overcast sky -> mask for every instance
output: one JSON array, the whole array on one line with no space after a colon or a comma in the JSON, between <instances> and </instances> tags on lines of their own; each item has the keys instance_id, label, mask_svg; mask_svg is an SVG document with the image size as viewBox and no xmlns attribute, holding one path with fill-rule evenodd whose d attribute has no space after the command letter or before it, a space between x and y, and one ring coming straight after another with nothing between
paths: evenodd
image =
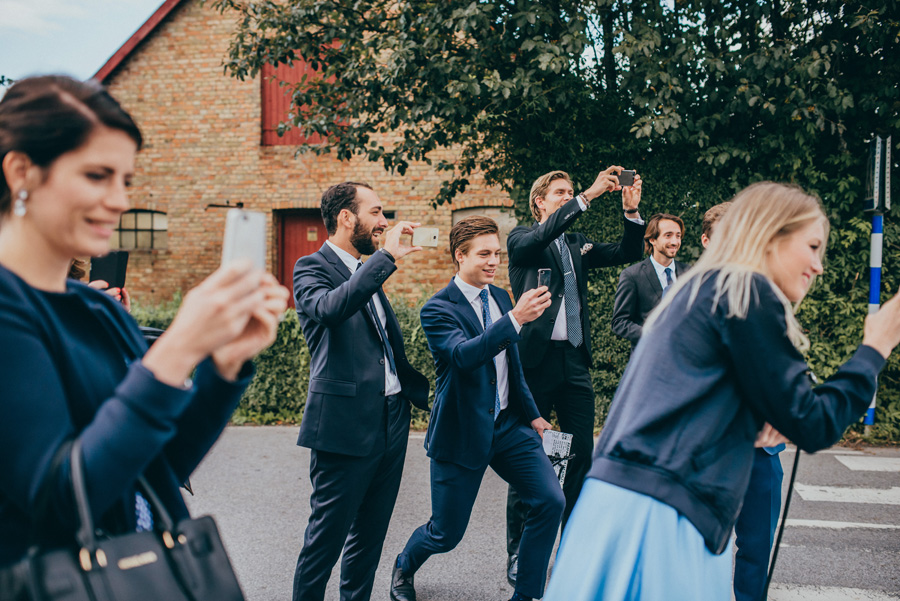
<instances>
[{"instance_id":1,"label":"overcast sky","mask_svg":"<svg viewBox=\"0 0 900 601\"><path fill-rule=\"evenodd\" d=\"M82 80L91 77L154 12L165 0L0 0L0 75L15 79L34 74L64 73Z\"/></svg>"}]
</instances>

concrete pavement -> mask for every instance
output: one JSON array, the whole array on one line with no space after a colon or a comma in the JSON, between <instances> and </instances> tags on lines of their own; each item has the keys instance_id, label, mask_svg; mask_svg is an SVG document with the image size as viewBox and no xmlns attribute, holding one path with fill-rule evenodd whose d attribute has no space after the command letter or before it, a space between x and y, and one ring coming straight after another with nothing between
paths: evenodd
<instances>
[{"instance_id":1,"label":"concrete pavement","mask_svg":"<svg viewBox=\"0 0 900 601\"><path fill-rule=\"evenodd\" d=\"M892 504L900 486L900 449L877 449L861 452L838 449L801 457L798 483L770 598L774 601L835 601L842 600L881 601L900 598L900 505ZM249 601L289 601L293 572L309 513L308 450L296 446L297 426L283 427L230 427L192 478L196 496L188 499L193 515L213 514ZM505 483L488 469L464 540L452 553L432 557L415 576L419 601L505 601L513 594L505 579ZM391 563L413 530L430 517L429 464L423 448L423 434L412 433L410 437L403 481L375 580L372 601L387 601ZM336 569L329 583L326 599L338 601ZM782 453L787 482L794 451Z\"/></svg>"}]
</instances>

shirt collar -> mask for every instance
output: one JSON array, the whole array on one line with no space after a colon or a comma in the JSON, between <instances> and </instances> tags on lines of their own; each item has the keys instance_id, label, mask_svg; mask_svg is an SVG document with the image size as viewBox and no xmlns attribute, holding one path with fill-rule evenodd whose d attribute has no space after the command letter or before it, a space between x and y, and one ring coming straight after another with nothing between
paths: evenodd
<instances>
[{"instance_id":1,"label":"shirt collar","mask_svg":"<svg viewBox=\"0 0 900 601\"><path fill-rule=\"evenodd\" d=\"M360 259L354 257L349 253L336 245L329 240L325 241L329 246L347 267L353 275L359 266Z\"/></svg>"},{"instance_id":2,"label":"shirt collar","mask_svg":"<svg viewBox=\"0 0 900 601\"><path fill-rule=\"evenodd\" d=\"M478 288L467 283L457 274L453 280L468 301L468 302L473 303L475 299L479 297L482 289L487 289L487 285L483 288Z\"/></svg>"},{"instance_id":3,"label":"shirt collar","mask_svg":"<svg viewBox=\"0 0 900 601\"><path fill-rule=\"evenodd\" d=\"M674 258L670 266L664 266L657 262L651 253L649 258L656 272L662 277L664 277L666 267L671 268L674 277L675 271L675 263Z\"/></svg>"}]
</instances>

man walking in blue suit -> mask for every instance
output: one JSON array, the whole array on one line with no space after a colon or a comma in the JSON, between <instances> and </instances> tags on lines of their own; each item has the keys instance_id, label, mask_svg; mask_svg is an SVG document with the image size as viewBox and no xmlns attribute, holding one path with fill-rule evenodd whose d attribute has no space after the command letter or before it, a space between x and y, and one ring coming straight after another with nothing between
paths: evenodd
<instances>
[{"instance_id":1,"label":"man walking in blue suit","mask_svg":"<svg viewBox=\"0 0 900 601\"><path fill-rule=\"evenodd\" d=\"M520 560L521 569L513 601L542 597L547 569L565 501L561 488L541 442L542 433L551 426L540 415L525 381L516 343L522 327L539 317L551 302L546 286L525 292L514 309L508 293L492 285L501 254L497 223L486 217L474 216L459 221L450 232L450 251L459 274L423 306L420 319L436 364L436 393L425 444L431 463L432 518L413 533L395 563L390 596L393 601L415 601L413 575L432 554L451 551L463 538L485 469L489 466L516 489L529 508L521 543Z\"/></svg>"},{"instance_id":2,"label":"man walking in blue suit","mask_svg":"<svg viewBox=\"0 0 900 601\"><path fill-rule=\"evenodd\" d=\"M321 210L329 237L320 250L297 261L294 271L294 295L298 314L311 355L309 391L297 444L310 448L311 514L294 575L293 601L322 601L331 571L342 551L340 601L367 601L399 488L407 445L411 404L426 410L430 382L412 367L406 358L400 326L380 286L397 268L396 261L421 248L401 244L400 237L419 225L402 221L385 234L387 225L378 196L367 184L346 182L331 187L322 195ZM384 248L377 251L377 242L384 237ZM361 255L372 255L363 265Z\"/></svg>"}]
</instances>

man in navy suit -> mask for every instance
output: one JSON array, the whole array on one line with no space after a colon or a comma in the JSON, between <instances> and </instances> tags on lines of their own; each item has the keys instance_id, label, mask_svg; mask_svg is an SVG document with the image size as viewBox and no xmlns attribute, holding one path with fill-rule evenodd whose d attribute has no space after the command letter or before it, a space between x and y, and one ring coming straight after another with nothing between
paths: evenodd
<instances>
[{"instance_id":1,"label":"man in navy suit","mask_svg":"<svg viewBox=\"0 0 900 601\"><path fill-rule=\"evenodd\" d=\"M411 366L406 358L400 326L380 286L397 268L395 262L420 248L401 244L400 237L419 225L402 221L385 234L387 225L378 196L367 184L346 182L331 187L322 195L321 210L329 237L320 250L297 261L294 271L294 294L298 315L311 355L309 390L297 445L310 448L311 512L294 576L293 601L322 601L331 571L342 551L340 601L367 601L370 597L375 573L399 487L407 445L411 404L427 410L428 380ZM377 242L384 236L384 248L377 251ZM363 265L361 255L372 255Z\"/></svg>"},{"instance_id":2,"label":"man in navy suit","mask_svg":"<svg viewBox=\"0 0 900 601\"><path fill-rule=\"evenodd\" d=\"M623 270L620 276L615 298L612 320L612 329L615 334L630 341L634 348L640 338L643 324L647 316L660 301L664 293L689 266L674 259L681 245L684 232L684 223L678 216L661 213L652 216L647 223L644 238L644 247L649 256L644 260Z\"/></svg>"},{"instance_id":3,"label":"man in navy suit","mask_svg":"<svg viewBox=\"0 0 900 601\"><path fill-rule=\"evenodd\" d=\"M492 285L501 254L497 224L489 218L477 216L461 220L450 231L450 251L459 274L423 306L420 319L436 364L436 393L425 443L431 462L432 519L415 531L396 560L390 594L392 601L415 601L413 575L432 554L451 551L463 538L484 472L488 466L518 490L529 510L521 543L520 561L522 569L513 597L514 601L542 597L549 561L565 502L564 496L541 442L543 431L551 427L541 416L525 381L516 343L520 338L520 330L541 315L551 302L546 286L524 292L514 309L508 293Z\"/></svg>"},{"instance_id":4,"label":"man in navy suit","mask_svg":"<svg viewBox=\"0 0 900 601\"><path fill-rule=\"evenodd\" d=\"M779 441L784 438L767 423L757 441L749 484L735 525L736 547L733 588L735 601L757 601L762 595L767 578L770 556L781 508L781 494L783 471L779 454L786 446ZM701 242L704 248L708 246L715 225L732 203L725 202L714 206L705 213L702 225Z\"/></svg>"}]
</instances>

